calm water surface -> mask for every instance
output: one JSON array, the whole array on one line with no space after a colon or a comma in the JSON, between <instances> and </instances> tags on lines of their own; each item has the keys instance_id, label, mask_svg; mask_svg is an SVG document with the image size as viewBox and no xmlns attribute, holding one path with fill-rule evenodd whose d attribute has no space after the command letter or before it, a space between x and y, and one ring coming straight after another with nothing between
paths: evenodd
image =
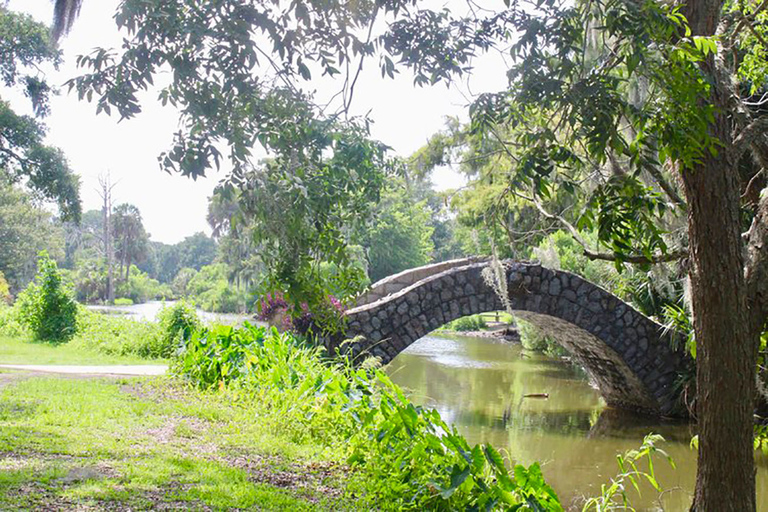
<instances>
[{"instance_id":1,"label":"calm water surface","mask_svg":"<svg viewBox=\"0 0 768 512\"><path fill-rule=\"evenodd\" d=\"M146 320L150 321L155 320L157 313L165 307L170 307L177 301L150 301L142 304L136 304L128 306L112 306L90 305L86 306L89 310L111 314L122 314L137 320ZM198 309L197 310L198 317L207 322L215 322L230 325L240 325L245 319L254 324L259 323L254 319L252 315L242 314L216 313L208 312Z\"/></svg>"},{"instance_id":2,"label":"calm water surface","mask_svg":"<svg viewBox=\"0 0 768 512\"><path fill-rule=\"evenodd\" d=\"M629 415L607 408L595 389L591 388L583 372L560 360L528 353L519 346L491 339L440 335L422 338L397 357L387 368L394 381L408 390L415 402L436 408L447 422L454 423L472 444L486 442L507 450L511 460L527 465L540 460L544 475L557 492L564 506L579 510L583 497L600 494L600 487L619 472L614 455L640 446L644 435L650 432L662 434L667 441L660 446L672 456L677 468L673 469L665 461L657 460L655 466L658 480L666 491L661 496L649 486L644 487L639 497L633 492L632 503L639 510L664 510L674 512L688 510L695 481L696 454L689 446L691 436L695 434L692 425L663 423L657 420ZM758 456L758 510L768 512L768 457ZM548 393L549 399L523 398L531 393Z\"/></svg>"}]
</instances>

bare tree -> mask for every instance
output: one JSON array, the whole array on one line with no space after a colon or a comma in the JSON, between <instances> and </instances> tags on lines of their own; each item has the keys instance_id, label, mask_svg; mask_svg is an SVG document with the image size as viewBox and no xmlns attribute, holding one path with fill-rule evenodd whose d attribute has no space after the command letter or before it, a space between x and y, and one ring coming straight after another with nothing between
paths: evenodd
<instances>
[{"instance_id":1,"label":"bare tree","mask_svg":"<svg viewBox=\"0 0 768 512\"><path fill-rule=\"evenodd\" d=\"M99 184L100 188L97 190L103 202L102 210L103 218L103 235L104 251L107 269L107 300L109 304L114 304L115 295L114 286L113 265L114 259L111 229L112 221L112 191L117 183L112 183L109 171L99 176Z\"/></svg>"}]
</instances>

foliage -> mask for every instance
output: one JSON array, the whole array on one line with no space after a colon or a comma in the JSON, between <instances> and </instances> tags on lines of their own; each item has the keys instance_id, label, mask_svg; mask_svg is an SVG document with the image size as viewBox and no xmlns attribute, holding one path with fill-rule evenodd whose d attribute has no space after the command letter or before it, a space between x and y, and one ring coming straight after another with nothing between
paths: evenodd
<instances>
[{"instance_id":1,"label":"foliage","mask_svg":"<svg viewBox=\"0 0 768 512\"><path fill-rule=\"evenodd\" d=\"M619 276L614 267L607 262L591 260L584 255L584 248L568 233L561 229L544 238L533 251L534 258L539 259L545 266L574 273L591 282L610 290L615 289ZM582 238L595 247L597 246L597 236L591 233L581 233Z\"/></svg>"},{"instance_id":2,"label":"foliage","mask_svg":"<svg viewBox=\"0 0 768 512\"><path fill-rule=\"evenodd\" d=\"M695 360L696 356L696 345L695 332L693 328L692 318L685 308L674 304L664 305L663 313L665 331L675 331L684 337L686 350Z\"/></svg>"},{"instance_id":3,"label":"foliage","mask_svg":"<svg viewBox=\"0 0 768 512\"><path fill-rule=\"evenodd\" d=\"M316 337L331 333L333 334L343 332L345 307L336 297L329 295L312 309L305 303L296 305L280 293L268 293L260 298L257 302L258 319L262 321L267 322L284 331L292 331L296 334L304 335L314 342Z\"/></svg>"},{"instance_id":4,"label":"foliage","mask_svg":"<svg viewBox=\"0 0 768 512\"><path fill-rule=\"evenodd\" d=\"M115 307L116 306L130 306L134 304L133 300L129 298L116 298L114 302Z\"/></svg>"},{"instance_id":5,"label":"foliage","mask_svg":"<svg viewBox=\"0 0 768 512\"><path fill-rule=\"evenodd\" d=\"M6 280L4 275L2 271L0 271L0 303L4 303L9 304L12 302L13 298L10 292L10 288L8 283Z\"/></svg>"},{"instance_id":6,"label":"foliage","mask_svg":"<svg viewBox=\"0 0 768 512\"><path fill-rule=\"evenodd\" d=\"M22 321L18 303L13 306L9 306L3 302L0 302L0 336L17 337L27 336L29 332L28 328L23 321Z\"/></svg>"},{"instance_id":7,"label":"foliage","mask_svg":"<svg viewBox=\"0 0 768 512\"><path fill-rule=\"evenodd\" d=\"M132 265L127 280L123 280L117 283L116 292L117 296L130 299L135 303L142 303L151 299L164 298L170 295L170 288L166 285L162 285L156 280L151 278L145 273L141 271L134 265Z\"/></svg>"},{"instance_id":8,"label":"foliage","mask_svg":"<svg viewBox=\"0 0 768 512\"><path fill-rule=\"evenodd\" d=\"M189 294L188 289L190 281L194 278L197 272L194 268L185 267L180 269L171 283L171 289L175 297L184 297Z\"/></svg>"},{"instance_id":9,"label":"foliage","mask_svg":"<svg viewBox=\"0 0 768 512\"><path fill-rule=\"evenodd\" d=\"M40 198L56 201L62 218L78 219L80 214L79 179L72 171L60 149L45 145L46 127L37 119L49 113L49 97L52 91L40 69L48 62L57 68L61 60L60 53L50 41L48 27L33 20L31 16L11 12L4 6L0 6L0 80L5 87L19 87L30 101L37 118L18 114L11 109L9 103L0 99L0 181L22 182Z\"/></svg>"},{"instance_id":10,"label":"foliage","mask_svg":"<svg viewBox=\"0 0 768 512\"><path fill-rule=\"evenodd\" d=\"M205 311L224 312L232 313L246 311L247 292L233 286L228 279L229 269L227 265L222 263L217 263L201 267L199 272L192 275L187 270L187 275L191 275L186 287L186 296L192 299ZM177 276L180 282L174 281L178 286L186 276Z\"/></svg>"},{"instance_id":11,"label":"foliage","mask_svg":"<svg viewBox=\"0 0 768 512\"><path fill-rule=\"evenodd\" d=\"M71 287L63 281L60 273L55 262L48 257L47 253L43 252L38 260L38 272L35 282L31 283L18 297L19 309L22 321L32 332L37 339L57 343L67 341L74 336L78 328L77 307Z\"/></svg>"},{"instance_id":12,"label":"foliage","mask_svg":"<svg viewBox=\"0 0 768 512\"><path fill-rule=\"evenodd\" d=\"M159 357L169 357L173 355L185 341L189 339L201 326L201 322L198 318L194 305L183 300L175 303L169 307L165 307L158 313L157 318L161 335L159 342L160 350L158 351Z\"/></svg>"},{"instance_id":13,"label":"foliage","mask_svg":"<svg viewBox=\"0 0 768 512\"><path fill-rule=\"evenodd\" d=\"M131 204L124 203L115 207L111 216L112 228L112 235L114 239L115 255L120 263L120 268L125 271L125 279L128 280L132 264L138 263L146 257L148 240L149 237L144 228L140 212L137 207Z\"/></svg>"},{"instance_id":14,"label":"foliage","mask_svg":"<svg viewBox=\"0 0 768 512\"><path fill-rule=\"evenodd\" d=\"M34 198L18 186L11 185L2 175L0 169L0 269L4 274L12 293L16 294L31 281L35 273L35 261L38 253L46 249L53 258L60 259L63 255L64 238L62 230L53 221L51 214L35 203Z\"/></svg>"},{"instance_id":15,"label":"foliage","mask_svg":"<svg viewBox=\"0 0 768 512\"><path fill-rule=\"evenodd\" d=\"M435 229L431 226L431 212L425 200L416 200L404 182L398 181L386 188L382 194L381 200L374 212L372 221L365 228L364 243L367 249L368 267L368 274L372 282L407 269L422 266L430 262L435 248L432 238Z\"/></svg>"},{"instance_id":16,"label":"foliage","mask_svg":"<svg viewBox=\"0 0 768 512\"><path fill-rule=\"evenodd\" d=\"M199 328L201 324L195 313L194 307L187 303L181 301L160 311L155 322L140 321L118 315L101 314L81 308L79 312L79 329L77 334L68 344L74 348L116 356L134 356L147 359L164 359L173 356L182 342L190 336L193 331Z\"/></svg>"},{"instance_id":17,"label":"foliage","mask_svg":"<svg viewBox=\"0 0 768 512\"><path fill-rule=\"evenodd\" d=\"M132 35L119 54L102 48L77 61L90 72L69 82L82 99L96 96L97 110L109 114L114 107L122 118L130 118L142 111L136 93L153 83L155 75L170 66L173 80L160 91L161 102L174 104L180 112L180 127L171 149L159 158L164 169L197 178L221 162L220 143L227 144L233 172L217 192L237 201L240 215L254 222L250 236L259 250L266 272L261 288L262 292L284 290L297 304L321 302L328 289L317 269L321 261L336 263L351 289L360 289L363 278L350 260L346 237L368 218L372 204L376 203L386 175L393 173L393 164L385 158L386 146L369 139L369 121L326 114L299 85L310 78L313 63L332 76L354 56L373 53L372 43L359 41L353 28L366 28L378 12L397 12L401 2L383 4L332 2L321 7L296 3L279 12L273 4L264 4L262 9L241 0L230 0L220 3L208 3L200 10L195 3L153 4L137 1L123 2L116 17L117 25ZM269 159L257 164L252 160L252 147L257 143L267 150ZM175 41L192 38L183 50ZM263 59L277 69L261 69ZM279 80L271 80L270 71L279 73ZM262 37L275 43L262 47ZM361 43L351 50L352 40Z\"/></svg>"},{"instance_id":18,"label":"foliage","mask_svg":"<svg viewBox=\"0 0 768 512\"><path fill-rule=\"evenodd\" d=\"M547 335L541 330L531 323L518 318L516 321L517 328L522 346L527 350L543 353L553 357L564 356L568 354L567 350L553 338Z\"/></svg>"},{"instance_id":19,"label":"foliage","mask_svg":"<svg viewBox=\"0 0 768 512\"><path fill-rule=\"evenodd\" d=\"M471 315L469 316L461 317L443 326L443 329L455 331L478 331L488 327L482 315Z\"/></svg>"},{"instance_id":20,"label":"foliage","mask_svg":"<svg viewBox=\"0 0 768 512\"><path fill-rule=\"evenodd\" d=\"M635 510L631 506L627 491L631 486L639 493L639 483L644 480L651 484L654 489L661 493L662 489L656 479L653 463L653 458L662 455L674 467L674 462L666 452L656 446L660 442L664 440L662 436L655 434L647 434L639 450L630 450L622 454L617 455L617 461L620 472L612 481L610 485L601 485L601 496L590 498L583 507L584 512L594 511L601 512L615 510ZM638 464L642 461L646 461L648 470L639 469Z\"/></svg>"},{"instance_id":21,"label":"foliage","mask_svg":"<svg viewBox=\"0 0 768 512\"><path fill-rule=\"evenodd\" d=\"M75 287L76 298L79 302L88 304L103 301L106 296L106 285L107 275L105 265L103 259L97 259L78 260L75 270L69 274Z\"/></svg>"},{"instance_id":22,"label":"foliage","mask_svg":"<svg viewBox=\"0 0 768 512\"><path fill-rule=\"evenodd\" d=\"M139 321L119 315L112 315L93 312L82 308L79 313L79 331L67 345L74 349L114 356L132 356L149 359L157 359L169 356L173 349L164 344L164 337L158 324L151 322Z\"/></svg>"},{"instance_id":23,"label":"foliage","mask_svg":"<svg viewBox=\"0 0 768 512\"><path fill-rule=\"evenodd\" d=\"M755 430L754 449L760 452L764 455L768 455L768 425L756 425Z\"/></svg>"},{"instance_id":24,"label":"foliage","mask_svg":"<svg viewBox=\"0 0 768 512\"><path fill-rule=\"evenodd\" d=\"M436 411L415 407L383 372L352 368L343 364L332 365L324 364L319 350L302 346L292 336L249 325L241 329L219 326L203 330L189 340L173 366L175 371L199 387L229 389L245 399L264 405L298 436L325 440L344 449L353 468L352 484L372 508L386 504L391 509L505 509L563 510L552 490L544 481L537 463L528 468L519 465L509 472L498 452L490 445L470 447L465 439L443 421Z\"/></svg>"}]
</instances>

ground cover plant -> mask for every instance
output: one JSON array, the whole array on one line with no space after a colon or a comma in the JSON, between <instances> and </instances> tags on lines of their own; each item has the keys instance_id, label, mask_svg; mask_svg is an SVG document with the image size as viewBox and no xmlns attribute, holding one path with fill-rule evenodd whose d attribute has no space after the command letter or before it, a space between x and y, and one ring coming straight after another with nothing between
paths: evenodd
<instances>
[{"instance_id":1,"label":"ground cover plant","mask_svg":"<svg viewBox=\"0 0 768 512\"><path fill-rule=\"evenodd\" d=\"M165 379L78 379L38 378L0 373L0 510L108 509L113 510L207 510L242 509L287 510L350 510L340 499L339 479L342 475L329 455L316 445L295 445L278 432L266 429L252 409L236 406L228 394L199 392Z\"/></svg>"},{"instance_id":2,"label":"ground cover plant","mask_svg":"<svg viewBox=\"0 0 768 512\"><path fill-rule=\"evenodd\" d=\"M346 363L324 361L321 349L307 346L291 335L247 324L241 329L221 326L202 329L189 339L173 367L174 371L198 388L226 390L248 404L258 404L262 420L299 443L310 441L340 449L351 468L348 487L357 501L369 507L399 509L451 509L455 510L528 507L538 510L562 510L555 493L544 481L537 463L528 468L517 465L512 472L507 470L500 455L491 445L471 446L455 429L444 422L436 411L413 405L399 388L382 372L375 369L355 368Z\"/></svg>"}]
</instances>

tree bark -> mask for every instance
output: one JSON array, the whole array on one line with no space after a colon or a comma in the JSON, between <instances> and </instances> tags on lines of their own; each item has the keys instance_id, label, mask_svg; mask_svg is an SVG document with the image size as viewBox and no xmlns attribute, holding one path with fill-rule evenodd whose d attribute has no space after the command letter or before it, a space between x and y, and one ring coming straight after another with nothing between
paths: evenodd
<instances>
[{"instance_id":1,"label":"tree bark","mask_svg":"<svg viewBox=\"0 0 768 512\"><path fill-rule=\"evenodd\" d=\"M731 511L747 512L756 510L754 457L753 450L753 419L756 359L759 334L752 329L744 273L744 255L739 222L740 192L739 172L728 151L723 150L716 156L708 155L700 165L683 172L683 180L689 207L688 215L691 264L690 272L694 323L697 345L697 410L699 434L699 447L696 490L692 511ZM727 106L727 93L714 86L711 100L720 112L710 127L710 134L728 148L732 141ZM715 76L715 64L712 60L710 66Z\"/></svg>"}]
</instances>

